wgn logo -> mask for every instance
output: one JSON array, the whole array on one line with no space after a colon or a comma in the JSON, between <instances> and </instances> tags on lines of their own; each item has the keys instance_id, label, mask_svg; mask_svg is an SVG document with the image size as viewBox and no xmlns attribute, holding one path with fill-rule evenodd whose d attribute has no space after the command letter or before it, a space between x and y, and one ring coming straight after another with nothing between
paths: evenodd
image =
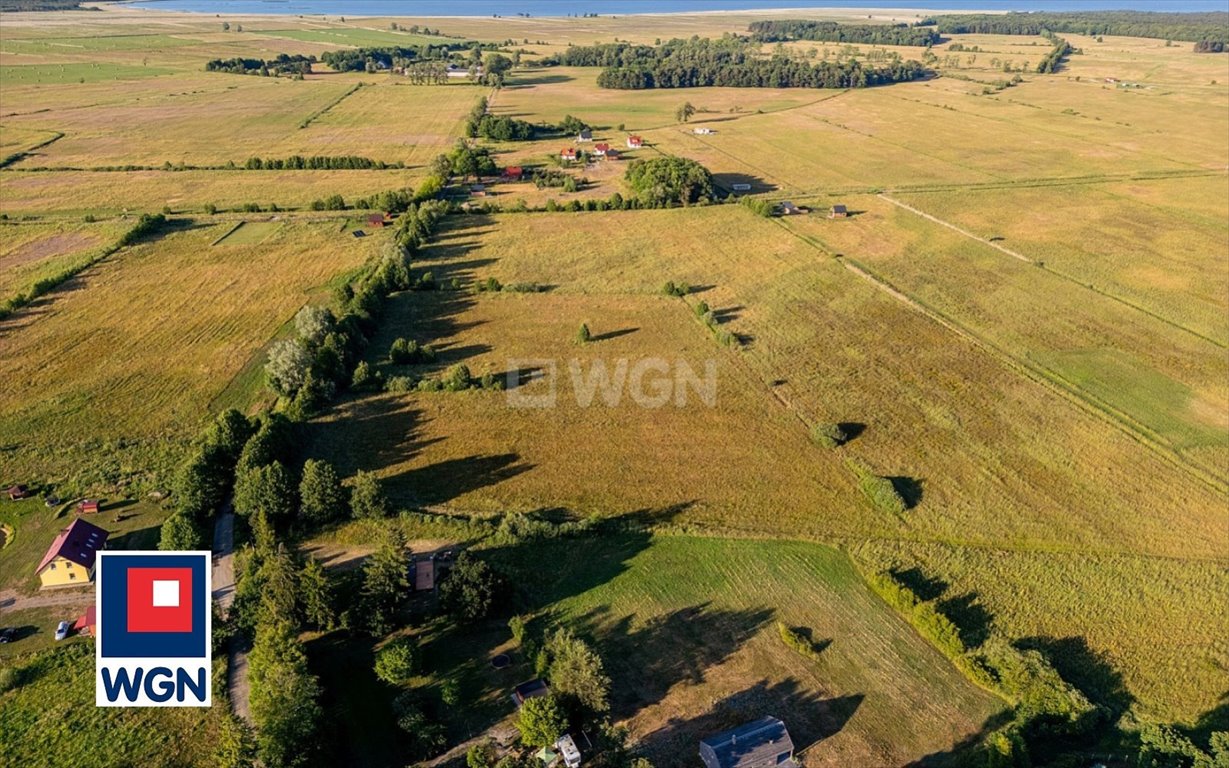
<instances>
[{"instance_id":1,"label":"wgn logo","mask_svg":"<svg viewBox=\"0 0 1229 768\"><path fill-rule=\"evenodd\" d=\"M99 552L97 582L96 705L101 706L145 706L162 707L185 706L211 706L211 593L209 552L105 552Z\"/></svg>"}]
</instances>

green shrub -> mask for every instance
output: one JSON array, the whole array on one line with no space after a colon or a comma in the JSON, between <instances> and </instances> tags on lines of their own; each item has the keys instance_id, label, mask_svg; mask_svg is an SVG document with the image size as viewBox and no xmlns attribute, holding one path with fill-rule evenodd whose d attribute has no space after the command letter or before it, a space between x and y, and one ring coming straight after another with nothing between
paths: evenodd
<instances>
[{"instance_id":1,"label":"green shrub","mask_svg":"<svg viewBox=\"0 0 1229 768\"><path fill-rule=\"evenodd\" d=\"M412 377L406 376L392 376L386 382L384 386L384 391L391 393L407 393L415 390L416 383Z\"/></svg>"},{"instance_id":2,"label":"green shrub","mask_svg":"<svg viewBox=\"0 0 1229 768\"><path fill-rule=\"evenodd\" d=\"M895 515L903 515L907 508L906 502L889 478L877 475L864 465L851 459L847 464L859 479L859 486L863 493L875 508L882 512Z\"/></svg>"},{"instance_id":3,"label":"green shrub","mask_svg":"<svg viewBox=\"0 0 1229 768\"><path fill-rule=\"evenodd\" d=\"M686 282L677 284L672 281L667 281L663 287L662 292L668 296L682 297L687 295L690 291L690 287Z\"/></svg>"},{"instance_id":4,"label":"green shrub","mask_svg":"<svg viewBox=\"0 0 1229 768\"><path fill-rule=\"evenodd\" d=\"M417 651L412 640L406 637L400 637L389 642L376 653L374 668L375 673L378 678L392 685L399 685L403 683L416 673L418 666Z\"/></svg>"},{"instance_id":5,"label":"green shrub","mask_svg":"<svg viewBox=\"0 0 1229 768\"><path fill-rule=\"evenodd\" d=\"M836 448L848 441L848 436L839 423L819 423L812 426L810 432L811 440L817 445L827 448Z\"/></svg>"},{"instance_id":6,"label":"green shrub","mask_svg":"<svg viewBox=\"0 0 1229 768\"><path fill-rule=\"evenodd\" d=\"M582 323L579 328L576 339L577 343L581 344L585 344L591 341L591 333L586 323Z\"/></svg>"},{"instance_id":7,"label":"green shrub","mask_svg":"<svg viewBox=\"0 0 1229 768\"><path fill-rule=\"evenodd\" d=\"M474 381L471 373L468 367L463 364L456 364L449 368L442 379L442 385L445 390L451 392L456 392L468 389L472 386Z\"/></svg>"},{"instance_id":8,"label":"green shrub","mask_svg":"<svg viewBox=\"0 0 1229 768\"><path fill-rule=\"evenodd\" d=\"M789 628L783 622L778 622L777 626L779 635L784 644L803 657L815 661L820 661L820 652L815 645L799 633Z\"/></svg>"},{"instance_id":9,"label":"green shrub","mask_svg":"<svg viewBox=\"0 0 1229 768\"><path fill-rule=\"evenodd\" d=\"M20 674L16 668L5 666L7 667L0 667L0 694L20 686Z\"/></svg>"},{"instance_id":10,"label":"green shrub","mask_svg":"<svg viewBox=\"0 0 1229 768\"><path fill-rule=\"evenodd\" d=\"M697 317L703 318L707 315L711 314L711 310L706 301L700 300L694 307L693 309Z\"/></svg>"},{"instance_id":11,"label":"green shrub","mask_svg":"<svg viewBox=\"0 0 1229 768\"><path fill-rule=\"evenodd\" d=\"M477 292L499 292L503 290L503 286L497 278L493 277L489 277L484 281L480 282L477 286Z\"/></svg>"}]
</instances>

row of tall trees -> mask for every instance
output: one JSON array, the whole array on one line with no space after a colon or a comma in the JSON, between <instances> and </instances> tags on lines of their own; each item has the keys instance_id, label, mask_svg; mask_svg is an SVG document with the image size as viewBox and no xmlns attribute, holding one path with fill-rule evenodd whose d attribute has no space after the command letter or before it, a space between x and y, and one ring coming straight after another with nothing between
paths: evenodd
<instances>
[{"instance_id":1,"label":"row of tall trees","mask_svg":"<svg viewBox=\"0 0 1229 768\"><path fill-rule=\"evenodd\" d=\"M1044 31L1092 36L1111 35L1187 41L1218 41L1229 44L1229 12L1180 13L1129 11L1075 11L1071 12L1015 12L1004 14L953 14L925 20L920 24L933 24L941 34L961 34L1041 35Z\"/></svg>"},{"instance_id":2,"label":"row of tall trees","mask_svg":"<svg viewBox=\"0 0 1229 768\"><path fill-rule=\"evenodd\" d=\"M250 157L243 165L244 170L312 170L383 169L403 167L401 163L391 164L365 157L352 155L336 156L307 156L296 155L284 158L270 158Z\"/></svg>"},{"instance_id":3,"label":"row of tall trees","mask_svg":"<svg viewBox=\"0 0 1229 768\"><path fill-rule=\"evenodd\" d=\"M310 73L315 56L280 54L271 60L238 57L229 59L215 59L206 63L206 71L265 76L277 76L290 75L301 76Z\"/></svg>"},{"instance_id":4,"label":"row of tall trees","mask_svg":"<svg viewBox=\"0 0 1229 768\"><path fill-rule=\"evenodd\" d=\"M751 39L760 42L776 42L800 40L865 44L927 47L941 43L942 38L934 28L909 26L905 24L883 25L858 25L824 21L802 20L766 20L750 23L749 30Z\"/></svg>"},{"instance_id":5,"label":"row of tall trees","mask_svg":"<svg viewBox=\"0 0 1229 768\"><path fill-rule=\"evenodd\" d=\"M1037 72L1044 74L1056 72L1061 66L1063 61L1073 50L1069 43L1065 40L1051 35L1051 40L1054 44L1054 48L1037 64Z\"/></svg>"}]
</instances>

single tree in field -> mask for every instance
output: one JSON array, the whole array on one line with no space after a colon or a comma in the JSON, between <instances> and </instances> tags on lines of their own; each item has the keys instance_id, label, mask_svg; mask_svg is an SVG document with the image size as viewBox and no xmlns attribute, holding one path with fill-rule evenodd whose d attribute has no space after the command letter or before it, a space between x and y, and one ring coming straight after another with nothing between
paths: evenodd
<instances>
[{"instance_id":1,"label":"single tree in field","mask_svg":"<svg viewBox=\"0 0 1229 768\"><path fill-rule=\"evenodd\" d=\"M362 596L369 628L373 635L383 635L391 629L396 612L404 595L409 591L410 586L406 556L405 539L399 528L388 525L383 532L381 545L364 565Z\"/></svg>"},{"instance_id":2,"label":"single tree in field","mask_svg":"<svg viewBox=\"0 0 1229 768\"><path fill-rule=\"evenodd\" d=\"M444 609L458 619L464 621L477 621L486 617L490 612L493 605L497 582L496 575L487 563L465 551L457 559L447 578L440 584L440 600Z\"/></svg>"},{"instance_id":3,"label":"single tree in field","mask_svg":"<svg viewBox=\"0 0 1229 768\"><path fill-rule=\"evenodd\" d=\"M322 713L318 703L319 685L317 680L308 670L306 655L294 629L288 622L273 622L260 625L249 658L251 712L257 731L260 757L265 765L282 767L305 765L309 761L303 745L310 742Z\"/></svg>"},{"instance_id":4,"label":"single tree in field","mask_svg":"<svg viewBox=\"0 0 1229 768\"><path fill-rule=\"evenodd\" d=\"M562 696L575 700L588 710L596 714L602 714L609 710L610 677L605 674L602 659L590 646L567 629L560 628L548 639L547 650L551 658L549 676L553 690Z\"/></svg>"},{"instance_id":5,"label":"single tree in field","mask_svg":"<svg viewBox=\"0 0 1229 768\"><path fill-rule=\"evenodd\" d=\"M676 117L678 122L683 123L689 122L690 118L696 113L696 109L690 102L686 102L680 106L676 112Z\"/></svg>"},{"instance_id":6,"label":"single tree in field","mask_svg":"<svg viewBox=\"0 0 1229 768\"><path fill-rule=\"evenodd\" d=\"M335 470L328 462L310 459L304 463L302 479L300 485L301 515L310 524L319 525L338 519L343 515L346 507L345 491Z\"/></svg>"},{"instance_id":7,"label":"single tree in field","mask_svg":"<svg viewBox=\"0 0 1229 768\"><path fill-rule=\"evenodd\" d=\"M236 511L243 515L252 516L259 512L264 513L273 524L288 520L292 517L297 503L296 490L289 472L280 462L276 461L269 464L254 467L240 471L236 479L234 494L234 504Z\"/></svg>"},{"instance_id":8,"label":"single tree in field","mask_svg":"<svg viewBox=\"0 0 1229 768\"><path fill-rule=\"evenodd\" d=\"M161 535L158 549L174 551L195 550L200 549L203 544L203 537L199 528L189 514L182 511L177 511L167 518L161 528Z\"/></svg>"},{"instance_id":9,"label":"single tree in field","mask_svg":"<svg viewBox=\"0 0 1229 768\"><path fill-rule=\"evenodd\" d=\"M520 710L517 726L524 744L533 747L543 747L553 745L567 730L567 721L565 715L556 698L552 694L542 697L532 698L525 701Z\"/></svg>"},{"instance_id":10,"label":"single tree in field","mask_svg":"<svg viewBox=\"0 0 1229 768\"><path fill-rule=\"evenodd\" d=\"M380 679L392 685L400 685L414 675L417 669L417 654L412 640L407 637L400 637L391 641L377 652L374 667L375 674Z\"/></svg>"},{"instance_id":11,"label":"single tree in field","mask_svg":"<svg viewBox=\"0 0 1229 768\"><path fill-rule=\"evenodd\" d=\"M309 557L299 575L299 596L302 606L302 611L307 624L321 630L332 629L336 621L332 586L327 573L318 561Z\"/></svg>"},{"instance_id":12,"label":"single tree in field","mask_svg":"<svg viewBox=\"0 0 1229 768\"><path fill-rule=\"evenodd\" d=\"M389 516L390 505L377 477L373 473L361 471L354 476L351 498L351 507L353 516L360 519L364 518L379 519Z\"/></svg>"},{"instance_id":13,"label":"single tree in field","mask_svg":"<svg viewBox=\"0 0 1229 768\"><path fill-rule=\"evenodd\" d=\"M582 323L577 334L577 343L582 344L588 343L591 339L591 333L586 323Z\"/></svg>"}]
</instances>

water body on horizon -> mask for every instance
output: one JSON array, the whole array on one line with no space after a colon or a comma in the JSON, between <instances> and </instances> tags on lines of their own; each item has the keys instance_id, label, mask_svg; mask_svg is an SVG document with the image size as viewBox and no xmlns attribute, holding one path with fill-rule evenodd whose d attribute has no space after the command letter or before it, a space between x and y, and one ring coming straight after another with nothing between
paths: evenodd
<instances>
[{"instance_id":1,"label":"water body on horizon","mask_svg":"<svg viewBox=\"0 0 1229 768\"><path fill-rule=\"evenodd\" d=\"M168 11L184 11L213 14L336 16L437 17L454 16L482 17L527 15L535 17L560 17L593 14L612 16L639 14L780 9L811 9L834 8L1020 11L1065 11L1122 10L1184 12L1229 10L1229 0L894 0L660 0L450 0L444 3L437 0L148 0L130 4L134 7Z\"/></svg>"}]
</instances>

